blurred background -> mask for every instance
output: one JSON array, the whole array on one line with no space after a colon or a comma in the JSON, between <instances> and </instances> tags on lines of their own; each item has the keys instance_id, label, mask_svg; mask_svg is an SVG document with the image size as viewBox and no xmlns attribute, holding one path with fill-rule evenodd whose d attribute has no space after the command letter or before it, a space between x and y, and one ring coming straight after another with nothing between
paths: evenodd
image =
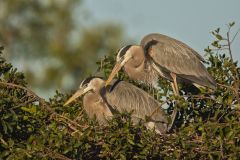
<instances>
[{"instance_id":1,"label":"blurred background","mask_svg":"<svg viewBox=\"0 0 240 160\"><path fill-rule=\"evenodd\" d=\"M106 0L97 1L90 0L0 0L0 44L5 47L5 56L12 64L25 74L30 87L38 94L46 98L53 95L57 89L65 92L77 88L82 79L96 72L96 61L100 61L105 56L116 53L118 49L127 44L132 43L139 43L142 37L149 33L156 32L168 35L184 42L204 56L204 50L213 39L210 32L216 28L221 27L224 33L228 30L225 24L234 21L236 22L234 33L238 31L240 27L240 12L239 8L240 4L240 0L214 0L210 1L206 0L199 1L185 0L180 1L174 0L167 1L159 0L144 1L134 0L129 1L125 0L118 1ZM233 58L240 61L240 36L237 36L233 45Z\"/></svg>"}]
</instances>

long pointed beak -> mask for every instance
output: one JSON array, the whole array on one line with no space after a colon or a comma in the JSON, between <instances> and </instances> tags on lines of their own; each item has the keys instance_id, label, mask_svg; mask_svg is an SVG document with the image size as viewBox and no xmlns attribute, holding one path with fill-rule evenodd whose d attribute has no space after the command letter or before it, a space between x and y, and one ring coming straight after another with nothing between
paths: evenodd
<instances>
[{"instance_id":1,"label":"long pointed beak","mask_svg":"<svg viewBox=\"0 0 240 160\"><path fill-rule=\"evenodd\" d=\"M68 102L65 102L64 106L68 105L69 104L79 97L86 93L87 92L92 88L89 87L85 87L81 88L74 93L67 101Z\"/></svg>"},{"instance_id":2,"label":"long pointed beak","mask_svg":"<svg viewBox=\"0 0 240 160\"><path fill-rule=\"evenodd\" d=\"M121 61L120 61L116 63L110 75L106 81L105 82L105 86L109 85L110 84L112 80L122 67L121 65Z\"/></svg>"},{"instance_id":3,"label":"long pointed beak","mask_svg":"<svg viewBox=\"0 0 240 160\"><path fill-rule=\"evenodd\" d=\"M126 62L132 58L132 55L130 54L128 54L126 55L119 60L115 65L109 77L105 83L105 87L106 86L110 84L112 80L119 71L125 64Z\"/></svg>"}]
</instances>

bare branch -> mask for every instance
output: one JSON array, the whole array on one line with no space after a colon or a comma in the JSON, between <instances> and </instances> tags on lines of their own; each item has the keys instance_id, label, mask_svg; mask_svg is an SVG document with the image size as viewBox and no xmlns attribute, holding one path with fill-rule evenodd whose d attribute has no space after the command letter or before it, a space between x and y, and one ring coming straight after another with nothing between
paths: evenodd
<instances>
[{"instance_id":1,"label":"bare branch","mask_svg":"<svg viewBox=\"0 0 240 160\"><path fill-rule=\"evenodd\" d=\"M233 62L233 60L231 48L230 35L230 28L229 31L227 33L227 40L229 52L230 57L232 62Z\"/></svg>"},{"instance_id":2,"label":"bare branch","mask_svg":"<svg viewBox=\"0 0 240 160\"><path fill-rule=\"evenodd\" d=\"M233 42L240 31L240 27L237 32L235 34L230 43L231 45L232 43Z\"/></svg>"}]
</instances>

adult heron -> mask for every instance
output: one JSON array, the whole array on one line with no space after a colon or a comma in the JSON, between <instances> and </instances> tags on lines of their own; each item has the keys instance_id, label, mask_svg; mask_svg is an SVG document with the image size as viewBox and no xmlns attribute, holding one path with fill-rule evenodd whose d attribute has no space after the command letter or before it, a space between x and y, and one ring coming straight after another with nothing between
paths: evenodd
<instances>
[{"instance_id":1,"label":"adult heron","mask_svg":"<svg viewBox=\"0 0 240 160\"><path fill-rule=\"evenodd\" d=\"M129 45L124 47L120 49L117 55L117 60L116 64L111 73L106 83L107 86L122 67L123 67L128 76L132 79L144 82L153 86L157 88L159 76L171 81L171 85L173 89L174 95L179 95L178 87L176 82L185 82L210 88L215 90L216 86L216 82L207 71L202 62L205 62L203 58L195 51L187 45L182 42L162 34L153 33L145 36L141 41L140 45Z\"/></svg>"},{"instance_id":2,"label":"adult heron","mask_svg":"<svg viewBox=\"0 0 240 160\"><path fill-rule=\"evenodd\" d=\"M105 82L102 78L96 77L90 77L85 80L81 83L80 88L76 92L64 105L67 105L73 101L77 98L84 94L83 103L84 108L91 119L95 115L97 120L102 124L106 124L106 119L112 118L114 111L123 112L127 111L128 112L132 112L132 119L135 124L141 120L148 120L145 124L147 128L153 129L154 128L157 133L162 134L167 131L168 124L167 117L161 107L161 104L148 94L144 91L129 83L123 81L119 81L114 79L110 86L104 87Z\"/></svg>"}]
</instances>

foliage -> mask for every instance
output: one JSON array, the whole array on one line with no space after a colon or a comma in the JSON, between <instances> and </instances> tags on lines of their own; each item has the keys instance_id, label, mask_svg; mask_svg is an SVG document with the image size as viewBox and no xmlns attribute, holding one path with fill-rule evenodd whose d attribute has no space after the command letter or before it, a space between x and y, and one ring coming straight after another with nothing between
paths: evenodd
<instances>
[{"instance_id":1,"label":"foliage","mask_svg":"<svg viewBox=\"0 0 240 160\"><path fill-rule=\"evenodd\" d=\"M166 111L170 115L173 108L177 106L179 113L172 131L165 135L159 135L146 129L143 124L133 125L131 119L131 113L116 114L112 120L105 126L101 126L93 119L88 118L82 107L82 101L80 100L75 103L70 107L64 107L63 103L71 96L58 93L47 102L43 99L27 88L27 83L23 74L19 72L6 62L4 58L0 55L0 152L0 159L60 159L64 160L69 159L238 159L240 156L240 115L239 82L240 69L235 61L231 57L231 46L232 40L230 39L229 32L232 26L230 23L226 38L220 34L220 28L212 32L216 38L216 42L206 49L206 53L209 73L216 79L218 85L217 90L213 91L206 89L202 89L196 94L191 94L184 89L188 88L191 92L191 88L184 85L181 86L181 97L174 97L166 80L160 80L161 87L160 91L132 82L147 91L160 101L165 102L169 107ZM97 63L101 72L107 77L114 64L114 55L106 57ZM121 72L118 77L128 81L128 77ZM176 106L176 99L178 102Z\"/></svg>"}]
</instances>

